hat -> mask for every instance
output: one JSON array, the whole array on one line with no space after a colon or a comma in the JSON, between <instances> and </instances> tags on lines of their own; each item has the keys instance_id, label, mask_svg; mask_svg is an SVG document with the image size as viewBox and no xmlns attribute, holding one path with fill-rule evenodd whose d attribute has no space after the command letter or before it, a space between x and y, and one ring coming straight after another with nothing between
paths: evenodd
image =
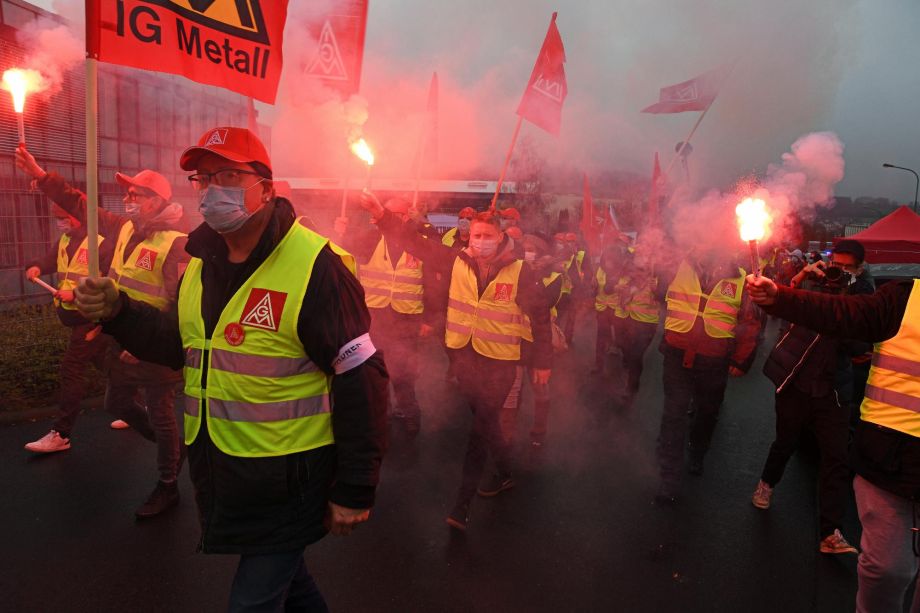
<instances>
[{"instance_id":1,"label":"hat","mask_svg":"<svg viewBox=\"0 0 920 613\"><path fill-rule=\"evenodd\" d=\"M522 240L520 239L524 236L522 231L519 227L515 226L509 228L505 231L508 236L517 241Z\"/></svg>"},{"instance_id":2,"label":"hat","mask_svg":"<svg viewBox=\"0 0 920 613\"><path fill-rule=\"evenodd\" d=\"M233 162L242 163L258 162L271 170L271 162L265 147L255 134L246 128L234 127L219 127L208 130L199 138L198 145L187 148L180 157L180 167L187 171L196 170L201 156L206 153L212 153Z\"/></svg>"},{"instance_id":3,"label":"hat","mask_svg":"<svg viewBox=\"0 0 920 613\"><path fill-rule=\"evenodd\" d=\"M853 255L860 264L865 260L865 250L862 244L856 240L852 239L845 239L838 242L833 249L833 253L844 253Z\"/></svg>"},{"instance_id":4,"label":"hat","mask_svg":"<svg viewBox=\"0 0 920 613\"><path fill-rule=\"evenodd\" d=\"M476 217L476 211L471 207L465 207L458 212L458 218L465 219L472 219Z\"/></svg>"},{"instance_id":5,"label":"hat","mask_svg":"<svg viewBox=\"0 0 920 613\"><path fill-rule=\"evenodd\" d=\"M148 190L154 193L167 201L171 200L172 193L172 189L168 180L160 174L151 170L146 169L141 171L133 177L119 172L115 172L115 178L118 183L126 188L132 186Z\"/></svg>"},{"instance_id":6,"label":"hat","mask_svg":"<svg viewBox=\"0 0 920 613\"><path fill-rule=\"evenodd\" d=\"M517 209L513 207L509 207L499 211L499 213L502 218L515 220L518 221L521 219L521 216Z\"/></svg>"},{"instance_id":7,"label":"hat","mask_svg":"<svg viewBox=\"0 0 920 613\"><path fill-rule=\"evenodd\" d=\"M569 232L564 235L564 237L565 241L570 242L578 241L577 240L577 236L574 232Z\"/></svg>"},{"instance_id":8,"label":"hat","mask_svg":"<svg viewBox=\"0 0 920 613\"><path fill-rule=\"evenodd\" d=\"M399 198L393 198L384 203L384 208L392 213L403 214L409 214L410 204L406 200Z\"/></svg>"}]
</instances>

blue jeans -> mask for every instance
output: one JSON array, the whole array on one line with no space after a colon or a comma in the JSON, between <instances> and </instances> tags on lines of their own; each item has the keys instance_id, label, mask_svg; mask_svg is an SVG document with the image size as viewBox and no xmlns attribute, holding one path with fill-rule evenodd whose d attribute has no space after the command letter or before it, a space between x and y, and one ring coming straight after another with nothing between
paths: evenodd
<instances>
[{"instance_id":1,"label":"blue jeans","mask_svg":"<svg viewBox=\"0 0 920 613\"><path fill-rule=\"evenodd\" d=\"M856 600L856 613L901 613L908 588L918 574L918 559L913 552L912 539L913 516L915 503L877 487L861 477L856 475L853 483L859 516L863 528L858 566L858 590ZM910 613L920 613L920 585L917 586Z\"/></svg>"},{"instance_id":2,"label":"blue jeans","mask_svg":"<svg viewBox=\"0 0 920 613\"><path fill-rule=\"evenodd\" d=\"M328 607L316 584L306 568L303 557L303 549L270 554L242 555L232 585L228 609L229 613L274 613L282 611L312 613L328 613Z\"/></svg>"}]
</instances>

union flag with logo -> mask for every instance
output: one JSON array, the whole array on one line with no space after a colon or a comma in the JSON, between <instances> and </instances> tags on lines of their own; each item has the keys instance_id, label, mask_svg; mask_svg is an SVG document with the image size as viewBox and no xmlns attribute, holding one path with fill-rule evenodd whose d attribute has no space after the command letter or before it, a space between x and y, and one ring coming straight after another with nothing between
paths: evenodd
<instances>
[{"instance_id":1,"label":"union flag with logo","mask_svg":"<svg viewBox=\"0 0 920 613\"><path fill-rule=\"evenodd\" d=\"M642 113L667 114L691 111L704 111L709 108L716 98L723 83L731 70L728 65L705 73L687 81L673 85L661 88L658 102L642 109Z\"/></svg>"},{"instance_id":2,"label":"union flag with logo","mask_svg":"<svg viewBox=\"0 0 920 613\"><path fill-rule=\"evenodd\" d=\"M274 103L281 74L283 33L287 14L288 0L86 0L87 55L100 61L155 71L182 75L197 82L225 88L268 103Z\"/></svg>"},{"instance_id":3,"label":"union flag with logo","mask_svg":"<svg viewBox=\"0 0 920 613\"><path fill-rule=\"evenodd\" d=\"M304 74L339 92L342 97L346 98L359 91L367 20L368 0L339 0L327 8L307 17L306 26L308 34L316 43L316 47L304 65Z\"/></svg>"},{"instance_id":4,"label":"union flag with logo","mask_svg":"<svg viewBox=\"0 0 920 613\"><path fill-rule=\"evenodd\" d=\"M528 83L517 110L517 114L551 134L558 136L560 129L563 104L567 95L567 85L564 66L566 60L564 46L556 24L557 13L553 13L548 31Z\"/></svg>"}]
</instances>

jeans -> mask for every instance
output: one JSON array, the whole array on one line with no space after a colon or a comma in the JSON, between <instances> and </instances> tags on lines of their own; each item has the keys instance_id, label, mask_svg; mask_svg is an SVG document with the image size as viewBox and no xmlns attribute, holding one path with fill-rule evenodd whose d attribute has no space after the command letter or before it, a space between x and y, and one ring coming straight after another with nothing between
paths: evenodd
<instances>
[{"instance_id":1,"label":"jeans","mask_svg":"<svg viewBox=\"0 0 920 613\"><path fill-rule=\"evenodd\" d=\"M90 323L72 327L68 346L61 359L60 372L60 398L59 405L60 415L51 427L65 438L69 438L80 411L80 404L85 394L88 383L87 376L87 369L92 363L99 372L104 372L105 360L110 337L100 333L88 342L85 338L86 334L95 328L95 324Z\"/></svg>"},{"instance_id":2,"label":"jeans","mask_svg":"<svg viewBox=\"0 0 920 613\"><path fill-rule=\"evenodd\" d=\"M106 391L104 405L105 410L117 418L124 420L142 436L157 444L157 465L160 481L171 482L176 481L180 460L180 450L179 431L174 410L175 384L147 384L143 387L146 407L137 402L138 386L134 384L120 384L110 379Z\"/></svg>"},{"instance_id":3,"label":"jeans","mask_svg":"<svg viewBox=\"0 0 920 613\"><path fill-rule=\"evenodd\" d=\"M456 353L456 364L459 386L470 406L474 417L463 466L462 482L458 494L458 503L468 503L475 494L489 455L493 457L498 473L503 476L511 475L510 445L503 435L499 421L499 415L515 379L517 362L498 360L482 357L467 346Z\"/></svg>"},{"instance_id":4,"label":"jeans","mask_svg":"<svg viewBox=\"0 0 920 613\"><path fill-rule=\"evenodd\" d=\"M420 409L416 395L415 386L418 375L418 342L422 316L397 313L388 307L384 309L369 309L372 319L370 334L376 347L383 352L396 400L393 412L410 419L420 419Z\"/></svg>"},{"instance_id":5,"label":"jeans","mask_svg":"<svg viewBox=\"0 0 920 613\"><path fill-rule=\"evenodd\" d=\"M682 350L665 345L664 350L663 376L664 404L658 441L658 457L662 483L673 488L680 484L684 462L684 449L689 431L690 452L701 460L708 449L715 428L727 383L729 360L725 358L714 358L696 355L691 358Z\"/></svg>"},{"instance_id":6,"label":"jeans","mask_svg":"<svg viewBox=\"0 0 920 613\"><path fill-rule=\"evenodd\" d=\"M850 474L846 461L849 421L848 410L839 405L834 393L815 398L790 386L777 395L775 400L776 420L776 437L771 446L760 478L772 488L780 481L788 461L796 450L802 433L812 427L818 442L820 453L819 487L820 513L820 535L822 539L841 527L850 486Z\"/></svg>"},{"instance_id":7,"label":"jeans","mask_svg":"<svg viewBox=\"0 0 920 613\"><path fill-rule=\"evenodd\" d=\"M858 588L856 600L856 613L901 613L908 588L915 580L918 570L918 559L914 554L912 545L915 508L915 503L879 488L857 475L853 483L859 517L862 526L861 551L858 561ZM910 613L920 613L920 584L917 585Z\"/></svg>"},{"instance_id":8,"label":"jeans","mask_svg":"<svg viewBox=\"0 0 920 613\"><path fill-rule=\"evenodd\" d=\"M281 611L311 613L325 613L329 610L323 597L305 565L302 549L287 552L252 555L242 555L232 585L228 608L229 613L275 613Z\"/></svg>"}]
</instances>

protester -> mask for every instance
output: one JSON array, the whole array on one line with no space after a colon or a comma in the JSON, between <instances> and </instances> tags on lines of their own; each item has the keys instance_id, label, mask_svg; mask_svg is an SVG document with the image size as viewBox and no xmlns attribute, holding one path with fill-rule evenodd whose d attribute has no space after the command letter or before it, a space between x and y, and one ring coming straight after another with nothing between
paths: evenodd
<instances>
[{"instance_id":1,"label":"protester","mask_svg":"<svg viewBox=\"0 0 920 613\"><path fill-rule=\"evenodd\" d=\"M103 334L96 324L87 320L80 315L73 303L74 298L73 291L80 280L88 275L88 246L85 225L56 204L52 204L52 213L57 227L62 233L58 242L43 259L29 263L26 268L26 276L30 281L41 275L58 273L58 290L54 297L56 312L61 323L70 329L68 346L61 358L59 379L60 395L58 406L59 413L49 433L40 439L27 443L24 449L39 453L51 453L71 448L71 434L80 412L80 406L89 384L87 369L91 365L95 366L98 372L104 373L109 337ZM98 240L100 268L105 270L111 262L114 241L106 241L100 236Z\"/></svg>"},{"instance_id":2,"label":"protester","mask_svg":"<svg viewBox=\"0 0 920 613\"><path fill-rule=\"evenodd\" d=\"M780 338L765 362L764 372L775 385L776 434L752 499L754 507L769 509L774 489L782 477L786 466L806 429L814 433L820 450L819 495L820 521L820 552L829 554L857 553L856 548L850 545L841 532L850 489L846 456L850 421L847 407L840 404L836 388L841 361L837 355L843 353L843 363L848 365L851 354L861 355L867 348L837 338L819 334L801 325L786 325L780 332ZM864 294L873 292L871 285L855 282L864 257L864 249L857 241L845 240L832 252L830 265L817 264L807 267L808 273L793 278L793 286L809 285L813 289L831 294ZM853 280L826 274L833 266L843 271Z\"/></svg>"},{"instance_id":3,"label":"protester","mask_svg":"<svg viewBox=\"0 0 920 613\"><path fill-rule=\"evenodd\" d=\"M728 257L714 249L701 248L687 254L666 288L667 313L664 336L659 347L664 356L663 373L664 406L658 440L658 452L661 480L656 499L661 504L672 504L678 500L684 464L685 444L689 437L687 470L695 476L703 473L703 462L715 429L729 375L736 377L745 374L753 361L760 327L760 319L743 292L744 271Z\"/></svg>"},{"instance_id":4,"label":"protester","mask_svg":"<svg viewBox=\"0 0 920 613\"><path fill-rule=\"evenodd\" d=\"M382 206L373 194L366 191L361 203L372 215L385 236L401 238L407 250L449 280L449 298L446 322L445 345L454 354L452 361L460 389L469 403L473 417L461 482L453 509L447 518L448 525L459 530L466 530L473 496L491 497L514 487L510 449L500 427L500 412L512 386L521 357L521 342L524 335L524 315L529 316L534 340L534 383L545 384L549 382L552 348L549 307L544 286L537 273L513 256L511 241L501 232L498 216L490 212L478 214L471 224L469 247L459 251L420 236L411 223L401 222L393 213ZM497 470L485 484L479 485L490 453Z\"/></svg>"},{"instance_id":5,"label":"protester","mask_svg":"<svg viewBox=\"0 0 920 613\"><path fill-rule=\"evenodd\" d=\"M477 214L474 208L468 207L464 207L459 211L458 216L457 226L447 231L442 238L443 245L459 248L464 248L468 247L470 224Z\"/></svg>"},{"instance_id":6,"label":"protester","mask_svg":"<svg viewBox=\"0 0 920 613\"><path fill-rule=\"evenodd\" d=\"M133 177L116 172L115 179L127 191L124 197L125 215L119 215L99 208L99 234L114 245L108 274L129 296L164 311L176 300L178 279L188 259L185 249L186 235L181 231L183 210L179 204L171 202L172 189L165 177L154 171L145 169ZM109 348L108 377L104 405L106 410L125 422L157 446L158 482L148 498L134 513L138 519L154 517L177 505L179 500L177 477L183 459L174 410L175 387L182 377L172 369L140 361L128 351L112 343ZM71 186L58 174L44 171L23 145L16 150L16 163L19 168L36 179L38 188L70 215L86 224L86 195ZM146 406L136 402L142 388Z\"/></svg>"},{"instance_id":7,"label":"protester","mask_svg":"<svg viewBox=\"0 0 920 613\"><path fill-rule=\"evenodd\" d=\"M326 610L325 602L303 562L303 550L326 533L347 534L370 517L384 446L387 378L384 365L368 334L369 318L360 287L346 261L321 237L299 223L288 200L273 195L271 161L262 143L246 128L222 127L207 131L179 160L197 190L204 223L190 234L187 249L193 257L180 285L178 304L167 314L129 297L110 279L87 279L77 289L77 305L86 318L105 320L104 329L138 357L176 369L185 367L185 437L202 530L200 546L204 552L241 554L230 596L230 610Z\"/></svg>"},{"instance_id":8,"label":"protester","mask_svg":"<svg viewBox=\"0 0 920 613\"><path fill-rule=\"evenodd\" d=\"M845 296L824 294L777 286L770 278L747 276L746 286L752 300L769 313L822 334L876 343L860 421L851 446L851 458L856 475L853 484L862 531L857 569L858 585L856 608L858 613L901 612L910 585L917 582L920 537L916 529L916 502L920 497L920 350L916 344L920 334L920 280L887 283L872 295ZM920 589L915 589L911 611L920 608Z\"/></svg>"},{"instance_id":9,"label":"protester","mask_svg":"<svg viewBox=\"0 0 920 613\"><path fill-rule=\"evenodd\" d=\"M577 236L574 232L558 233L554 236L556 244L557 253L566 260L563 287L563 296L557 308L559 313L558 322L565 335L567 344L572 344L577 316L581 300L590 296L591 282L586 282L586 278L590 279L590 273L586 261L586 252L578 247Z\"/></svg>"},{"instance_id":10,"label":"protester","mask_svg":"<svg viewBox=\"0 0 920 613\"><path fill-rule=\"evenodd\" d=\"M521 214L515 207L507 207L498 211L500 219L500 226L502 231L507 233L509 229L518 227L521 220Z\"/></svg>"},{"instance_id":11,"label":"protester","mask_svg":"<svg viewBox=\"0 0 920 613\"><path fill-rule=\"evenodd\" d=\"M613 346L614 330L618 318L625 317L625 310L622 309L616 289L621 280L626 280L623 276L625 253L617 246L606 247L601 256L595 275L595 299L594 303L597 321L595 347L595 363L591 374L603 374L608 354Z\"/></svg>"},{"instance_id":12,"label":"protester","mask_svg":"<svg viewBox=\"0 0 920 613\"><path fill-rule=\"evenodd\" d=\"M401 421L407 434L414 437L419 433L421 425L421 412L415 390L418 377L418 338L432 333L431 313L426 315L426 287L429 294L431 281L422 262L408 252L399 237L387 237L373 227L363 233L348 233L348 218L336 219L336 230L343 246L356 256L360 263L360 278L371 317L371 334L375 344L385 355L396 402L389 416ZM386 207L404 222L412 221L417 231L428 234L417 218L412 218L411 205L403 199L395 198L387 201Z\"/></svg>"}]
</instances>

